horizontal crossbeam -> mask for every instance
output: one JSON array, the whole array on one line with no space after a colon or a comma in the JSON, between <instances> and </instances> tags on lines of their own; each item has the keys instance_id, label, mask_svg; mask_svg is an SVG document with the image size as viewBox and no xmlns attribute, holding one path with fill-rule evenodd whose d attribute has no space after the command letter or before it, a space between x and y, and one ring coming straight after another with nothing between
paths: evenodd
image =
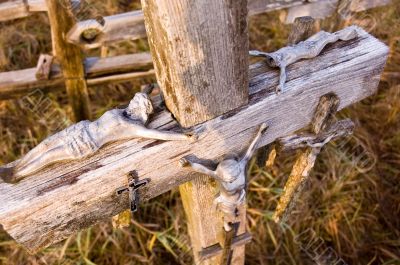
<instances>
[{"instance_id":1,"label":"horizontal crossbeam","mask_svg":"<svg viewBox=\"0 0 400 265\"><path fill-rule=\"evenodd\" d=\"M154 71L152 70L153 64L150 53L138 53L136 54L123 55L103 58L95 57L90 57L85 59L84 63L86 76L88 85L98 85L110 82L124 81L147 75L153 75ZM48 80L39 80L36 76L37 68L32 68L21 70L0 73L0 99L8 99L17 97L28 93L38 88L48 90L60 89L64 87L65 83L58 64L53 64L51 70L50 76Z\"/></svg>"},{"instance_id":2,"label":"horizontal crossbeam","mask_svg":"<svg viewBox=\"0 0 400 265\"><path fill-rule=\"evenodd\" d=\"M243 151L252 139L261 123L265 122L270 126L260 141L259 147L266 145L276 139L293 133L309 124L321 96L330 93L335 93L340 100L340 110L371 95L376 91L389 51L387 46L364 31L359 38L345 42L339 42L329 46L316 58L309 60L303 60L288 67L288 77L285 91L279 95L274 92L279 80L279 71L268 67L263 61L250 66L249 104L192 128L198 135L198 140L192 144L184 141L167 142L139 139L118 142L105 146L93 155L81 160L56 164L30 176L16 184L0 183L0 224L13 238L32 252L59 241L77 231L109 218L130 207L127 194L117 195L115 190L128 184L128 172L136 170L139 180L148 179L149 183L139 191L141 203L168 191L177 186L192 179L192 172L178 165L179 159L189 154L200 159L217 161L228 153ZM149 124L151 128L175 130L180 128L167 111L160 111Z\"/></svg>"}]
</instances>

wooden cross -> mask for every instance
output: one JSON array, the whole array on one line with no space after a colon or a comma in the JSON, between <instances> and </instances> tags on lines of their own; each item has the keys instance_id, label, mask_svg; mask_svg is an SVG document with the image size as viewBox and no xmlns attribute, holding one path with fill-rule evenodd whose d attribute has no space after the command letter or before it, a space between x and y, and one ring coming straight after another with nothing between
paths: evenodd
<instances>
[{"instance_id":1,"label":"wooden cross","mask_svg":"<svg viewBox=\"0 0 400 265\"><path fill-rule=\"evenodd\" d=\"M167 105L180 124L166 111L157 112L147 127L156 129L177 130L181 126L190 128L198 134L198 140L192 143L136 139L116 142L81 160L54 164L29 176L17 184L0 183L0 224L16 240L32 252L59 241L77 231L109 218L131 207L125 196L118 196L115 191L126 184L126 173L137 170L139 180L151 180L140 195L143 202L189 181L195 181L190 185L184 185L181 189L197 260L199 251L218 242L217 235L222 228L218 215L211 210L211 203L216 191L208 177L188 173L178 165L178 160L189 153L207 160L217 161L227 153L244 151L262 122L269 126L268 132L261 138L259 146L264 146L284 136L290 135L310 123L321 97L333 92L340 101L338 111L375 93L388 53L387 46L362 30L358 39L331 44L316 58L297 62L289 67L285 93L278 95L274 92L279 80L279 73L262 62L247 67L247 39L245 5L242 1L233 1L231 6L225 6L223 1L198 1L199 6L189 10L189 5L179 6L160 0L145 0L143 5L149 38L159 84L164 93ZM244 259L244 247L234 248L232 264L240 264ZM243 234L242 228L245 223L245 214L241 214L238 235ZM183 14L177 15L172 10L184 10ZM211 17L212 21L202 20L201 17ZM171 23L164 24L162 20L167 18ZM227 17L231 20L226 24Z\"/></svg>"},{"instance_id":2,"label":"wooden cross","mask_svg":"<svg viewBox=\"0 0 400 265\"><path fill-rule=\"evenodd\" d=\"M328 94L321 97L311 123L311 131L314 135L299 134L285 137L278 140L282 149L291 149L304 148L296 160L291 173L285 185L283 193L274 212L273 219L277 222L286 222L287 219L295 205L300 194L308 180L311 171L318 155L325 144L332 140L351 134L353 130L354 126L353 122L349 119L340 121L333 124L334 117L339 105L339 99L333 94Z\"/></svg>"}]
</instances>

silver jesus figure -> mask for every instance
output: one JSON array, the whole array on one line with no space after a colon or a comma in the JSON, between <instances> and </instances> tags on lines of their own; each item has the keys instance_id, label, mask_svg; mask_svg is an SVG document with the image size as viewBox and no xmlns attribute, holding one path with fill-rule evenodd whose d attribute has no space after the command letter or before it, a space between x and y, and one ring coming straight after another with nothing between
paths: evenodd
<instances>
[{"instance_id":1,"label":"silver jesus figure","mask_svg":"<svg viewBox=\"0 0 400 265\"><path fill-rule=\"evenodd\" d=\"M280 67L280 78L278 87L276 89L277 93L284 90L284 86L287 78L286 67L302 59L309 59L317 57L328 44L336 42L340 40L347 41L355 38L359 36L359 28L355 26L351 26L334 33L329 33L322 30L308 39L292 46L288 46L271 53L267 53L255 50L249 52L250 56L265 57L267 64L271 67Z\"/></svg>"},{"instance_id":2,"label":"silver jesus figure","mask_svg":"<svg viewBox=\"0 0 400 265\"><path fill-rule=\"evenodd\" d=\"M12 183L18 182L25 177L51 164L62 161L80 159L96 152L99 148L108 143L126 139L137 138L137 137L162 140L195 140L194 136L187 134L151 129L145 127L148 121L150 114L154 111L152 103L147 94L137 92L126 109L114 109L106 112L97 120L92 122L85 120L71 126L53 135L46 139L34 148L23 157L11 168L0 168L0 175L5 182Z\"/></svg>"},{"instance_id":3,"label":"silver jesus figure","mask_svg":"<svg viewBox=\"0 0 400 265\"><path fill-rule=\"evenodd\" d=\"M241 159L237 157L224 159L223 161L218 164L216 170L212 170L201 164L193 162L185 158L181 158L179 162L182 167L189 167L193 170L199 173L205 174L213 178L218 182L220 187L219 191L219 195L215 198L214 203L217 208L224 213L225 217L236 217L238 213L238 207L244 203L246 194L245 190L246 182L246 166L257 148L257 144L263 133L267 129L267 125L264 122L260 127L258 133L252 141L245 154Z\"/></svg>"}]
</instances>

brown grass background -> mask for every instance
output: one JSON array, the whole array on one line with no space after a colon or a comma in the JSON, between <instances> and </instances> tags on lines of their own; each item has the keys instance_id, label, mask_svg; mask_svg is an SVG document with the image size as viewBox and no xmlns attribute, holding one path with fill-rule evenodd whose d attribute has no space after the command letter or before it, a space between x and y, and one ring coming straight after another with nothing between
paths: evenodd
<instances>
[{"instance_id":1,"label":"brown grass background","mask_svg":"<svg viewBox=\"0 0 400 265\"><path fill-rule=\"evenodd\" d=\"M254 241L246 247L246 264L333 264L334 256L339 257L347 264L400 264L400 117L399 78L382 78L378 93L373 96L341 112L338 116L351 118L357 125L355 134L343 144L337 142L327 145L319 157L309 183L288 223L284 225L278 225L271 221L271 217L293 161L295 154L281 154L273 167L259 166L252 162L248 200L248 230L253 233ZM0 264L191 264L190 244L186 232L185 218L178 191L173 190L141 206L129 229L114 230L110 222L100 224L80 232L64 241L33 256L29 255L4 232L0 230ZM0 23L0 71L9 71L35 66L40 53L51 53L51 42L48 21L45 14L36 14L29 18ZM18 100L0 101L0 162L5 163L15 160L53 132L54 126L50 115L37 115L23 108ZM399 75L400 63L400 1L394 0L392 5L357 14L351 20L370 29L371 33L391 47L391 54L385 72ZM290 27L281 23L278 17L283 13L277 12L259 15L250 19L250 44L252 49L272 51L285 45ZM156 81L150 78L128 83L89 88L93 114L97 117L108 109L126 104L141 85ZM138 1L120 0L104 0L93 2L92 15L109 15L140 8ZM108 56L148 50L146 39L110 45ZM70 113L65 92L47 94L53 104L51 110L66 118ZM330 18L320 22L321 28L328 31L338 26L334 19ZM99 55L100 50L93 50L87 55ZM310 245L310 241L319 243L319 248ZM360 167L360 160L369 162Z\"/></svg>"}]
</instances>

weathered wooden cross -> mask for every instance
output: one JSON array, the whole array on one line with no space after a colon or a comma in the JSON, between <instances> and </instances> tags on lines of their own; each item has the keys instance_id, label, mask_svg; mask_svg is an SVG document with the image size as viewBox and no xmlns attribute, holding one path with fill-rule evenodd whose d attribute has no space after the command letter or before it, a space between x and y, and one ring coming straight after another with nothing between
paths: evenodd
<instances>
[{"instance_id":1,"label":"weathered wooden cross","mask_svg":"<svg viewBox=\"0 0 400 265\"><path fill-rule=\"evenodd\" d=\"M129 117L136 117L135 124L140 120L147 128L166 131L187 131L197 135L196 141L166 141L141 138L123 138L103 146L96 146L96 139L92 139L90 123L84 123L74 128L84 128L76 137L81 140L72 143L72 149L79 153L80 147L78 142L88 140L94 151L79 159L53 163L29 174L16 183L7 183L0 180L0 223L7 232L31 253L61 240L75 232L112 217L130 207L130 201L126 192L116 193L122 187L127 187L129 172L136 171L139 181L148 180L147 184L136 190L142 203L180 185L181 194L186 213L196 261L207 257L203 264L215 264L222 258L227 260L228 253L231 264L244 264L244 247L236 242L247 242L245 206L241 204L232 223L240 223L235 233L243 238L224 232L221 212L214 209L213 202L217 189L214 180L207 176L182 168L177 161L188 156L211 162L210 169L223 159L227 153L241 154L249 145L261 124L266 123L268 127L259 140L258 147L262 147L282 137L290 135L312 123L314 135L298 135L285 138L287 145L309 148L313 154L328 140L337 135L345 135L341 120L336 127L328 122L334 111L342 109L371 95L376 91L388 54L388 47L358 27L356 37L343 41L336 41L329 45L316 57L292 62L286 65L284 88L278 95L275 91L282 77L278 70L268 65L274 65L272 61L263 60L248 67L247 1L188 1L142 0L146 27L158 81L168 110L158 111L146 126L146 118L149 110L146 106L132 109L132 116L125 111L115 111L122 124L130 122ZM2 168L3 173L9 173L20 162L16 161ZM103 136L110 140L115 131L110 131ZM344 122L349 130L352 124ZM218 248L217 244L223 245L226 249ZM291 208L284 205L282 209Z\"/></svg>"}]
</instances>

